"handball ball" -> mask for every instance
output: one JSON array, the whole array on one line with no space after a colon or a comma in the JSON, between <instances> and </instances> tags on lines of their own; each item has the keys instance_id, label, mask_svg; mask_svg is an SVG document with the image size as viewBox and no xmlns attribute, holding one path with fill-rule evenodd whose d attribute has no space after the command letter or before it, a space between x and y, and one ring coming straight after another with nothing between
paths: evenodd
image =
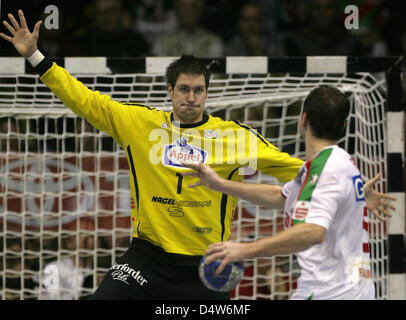
<instances>
[{"instance_id":1,"label":"handball ball","mask_svg":"<svg viewBox=\"0 0 406 320\"><path fill-rule=\"evenodd\" d=\"M199 274L200 278L204 285L210 289L217 291L226 292L231 290L238 285L242 278L244 273L244 265L240 262L232 262L226 265L226 266L220 274L216 275L215 272L221 263L221 261L214 261L208 264L205 264L205 258L203 257L200 262L199 269Z\"/></svg>"}]
</instances>

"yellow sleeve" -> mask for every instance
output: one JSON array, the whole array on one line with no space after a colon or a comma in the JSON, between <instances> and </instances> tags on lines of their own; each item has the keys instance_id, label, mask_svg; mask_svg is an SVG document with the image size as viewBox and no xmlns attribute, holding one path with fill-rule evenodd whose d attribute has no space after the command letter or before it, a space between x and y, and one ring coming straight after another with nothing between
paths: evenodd
<instances>
[{"instance_id":1,"label":"yellow sleeve","mask_svg":"<svg viewBox=\"0 0 406 320\"><path fill-rule=\"evenodd\" d=\"M303 163L303 161L297 158L291 157L288 153L282 152L249 126L236 122L240 127L244 128L246 133L245 142L245 153L249 155L249 159L248 166L254 169L277 178L281 182L286 182L294 179Z\"/></svg>"},{"instance_id":2,"label":"yellow sleeve","mask_svg":"<svg viewBox=\"0 0 406 320\"><path fill-rule=\"evenodd\" d=\"M53 92L64 104L76 114L83 118L85 118L96 128L112 136L117 143L123 148L127 146L129 142L129 135L125 133L135 129L142 130L142 121L129 121L134 118L141 119L146 108L128 106L112 100L110 96L102 94L98 91L92 91L72 76L63 68L54 63L51 68L46 71L40 78L42 82L50 88ZM134 129L134 125L140 126Z\"/></svg>"},{"instance_id":3,"label":"yellow sleeve","mask_svg":"<svg viewBox=\"0 0 406 320\"><path fill-rule=\"evenodd\" d=\"M257 168L260 171L264 173L272 176L276 178L281 182L287 182L295 178L299 170L303 163L303 161L297 158L292 157L287 153L278 151L280 150L264 139L267 142L258 141Z\"/></svg>"}]
</instances>

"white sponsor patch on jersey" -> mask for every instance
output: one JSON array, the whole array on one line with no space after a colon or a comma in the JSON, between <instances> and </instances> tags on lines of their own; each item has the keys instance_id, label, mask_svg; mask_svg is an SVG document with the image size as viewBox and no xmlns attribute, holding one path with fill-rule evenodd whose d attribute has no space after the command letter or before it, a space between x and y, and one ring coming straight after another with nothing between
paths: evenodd
<instances>
[{"instance_id":1,"label":"white sponsor patch on jersey","mask_svg":"<svg viewBox=\"0 0 406 320\"><path fill-rule=\"evenodd\" d=\"M204 150L190 144L188 144L187 138L182 137L177 139L175 144L169 144L164 146L162 159L165 166L182 167L180 164L182 162L187 162L189 161L201 163L205 163L207 158L207 151Z\"/></svg>"},{"instance_id":2,"label":"white sponsor patch on jersey","mask_svg":"<svg viewBox=\"0 0 406 320\"><path fill-rule=\"evenodd\" d=\"M360 256L350 256L347 261L346 270L347 277L346 278L346 284L351 284L359 282L361 279L372 280L372 277L370 265L370 261L368 258Z\"/></svg>"},{"instance_id":3,"label":"white sponsor patch on jersey","mask_svg":"<svg viewBox=\"0 0 406 320\"><path fill-rule=\"evenodd\" d=\"M293 220L305 220L305 219L307 216L311 207L311 202L309 201L298 201L295 206L293 213Z\"/></svg>"}]
</instances>

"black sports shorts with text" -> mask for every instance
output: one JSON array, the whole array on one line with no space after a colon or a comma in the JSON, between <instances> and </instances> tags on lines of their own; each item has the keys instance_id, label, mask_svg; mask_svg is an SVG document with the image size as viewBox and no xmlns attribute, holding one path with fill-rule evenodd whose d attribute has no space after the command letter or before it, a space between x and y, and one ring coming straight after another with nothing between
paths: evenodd
<instances>
[{"instance_id":1,"label":"black sports shorts with text","mask_svg":"<svg viewBox=\"0 0 406 320\"><path fill-rule=\"evenodd\" d=\"M149 242L141 239L133 238L130 246L123 256L117 259L117 260L106 274L96 291L89 299L94 300L180 300L223 300L230 299L229 293L219 292L214 291L207 288L203 285L199 277L198 270L199 258L195 257L194 261L185 263L182 259L178 259L179 255L166 253L162 248L153 245Z\"/></svg>"}]
</instances>

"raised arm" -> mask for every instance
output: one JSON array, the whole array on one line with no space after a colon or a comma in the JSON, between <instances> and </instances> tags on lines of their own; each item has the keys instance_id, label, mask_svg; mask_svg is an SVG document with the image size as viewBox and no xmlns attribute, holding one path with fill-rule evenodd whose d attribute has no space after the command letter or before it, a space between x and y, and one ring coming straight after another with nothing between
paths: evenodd
<instances>
[{"instance_id":1,"label":"raised arm","mask_svg":"<svg viewBox=\"0 0 406 320\"><path fill-rule=\"evenodd\" d=\"M33 32L29 31L23 12L19 10L19 23L11 13L8 16L10 23L4 20L3 25L10 31L11 36L0 33L1 37L13 44L17 51L27 59L40 75L40 79L63 103L68 108L81 117L86 119L96 128L109 134L120 146L125 147L129 142L127 132L134 129L134 123L136 123L140 131L143 121L133 122L128 120L134 118L138 119L145 108L133 108L112 100L110 96L89 89L85 85L69 74L69 72L41 54L37 48L37 43L41 21L36 22Z\"/></svg>"},{"instance_id":2,"label":"raised arm","mask_svg":"<svg viewBox=\"0 0 406 320\"><path fill-rule=\"evenodd\" d=\"M185 176L193 176L200 179L198 181L188 186L192 188L200 186L205 186L209 188L237 198L249 201L255 204L261 205L277 209L283 209L285 200L281 193L282 187L276 185L258 184L253 184L235 181L226 180L218 176L216 172L209 166L199 163L183 163L184 166L194 170L194 171L181 173Z\"/></svg>"},{"instance_id":3,"label":"raised arm","mask_svg":"<svg viewBox=\"0 0 406 320\"><path fill-rule=\"evenodd\" d=\"M29 30L22 10L18 11L20 23L19 24L12 14L8 14L8 17L11 23L11 26L7 21L3 21L3 24L8 30L12 36L8 36L4 33L0 33L1 37L12 44L19 53L24 57L29 57L33 52L37 50L37 43L39 36L39 31L42 21L37 22L34 27L33 32Z\"/></svg>"}]
</instances>

